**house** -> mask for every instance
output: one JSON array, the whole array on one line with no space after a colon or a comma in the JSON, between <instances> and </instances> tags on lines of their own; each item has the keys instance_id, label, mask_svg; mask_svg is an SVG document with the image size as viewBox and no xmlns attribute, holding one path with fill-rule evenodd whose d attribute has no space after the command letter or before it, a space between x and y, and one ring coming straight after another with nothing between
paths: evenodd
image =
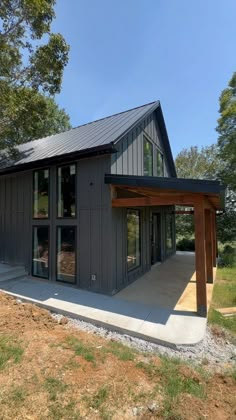
<instances>
[{"instance_id":1,"label":"house","mask_svg":"<svg viewBox=\"0 0 236 420\"><path fill-rule=\"evenodd\" d=\"M175 205L193 206L195 213L197 299L198 313L206 314L206 281L213 281L212 271L216 261L215 212L224 207L224 188L216 181L177 179L176 172L160 103L156 101L67 131L18 146L18 154L16 160L2 160L0 164L0 262L23 265L31 276L72 284L80 288L111 295L125 287L151 268L155 264L166 259L175 252Z\"/></svg>"}]
</instances>

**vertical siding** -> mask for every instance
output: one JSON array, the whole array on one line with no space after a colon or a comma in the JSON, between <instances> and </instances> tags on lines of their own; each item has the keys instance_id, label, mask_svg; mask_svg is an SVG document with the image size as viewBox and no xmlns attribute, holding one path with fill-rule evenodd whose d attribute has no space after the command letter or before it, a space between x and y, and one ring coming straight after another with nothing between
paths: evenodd
<instances>
[{"instance_id":1,"label":"vertical siding","mask_svg":"<svg viewBox=\"0 0 236 420\"><path fill-rule=\"evenodd\" d=\"M134 128L131 132L121 139L118 145L119 150L117 154L113 154L111 158L111 173L115 174L134 175L143 175L143 135L145 132L155 145L163 151L164 157L164 176L170 176L170 173L167 162L159 128L155 112L146 118L145 118L139 126ZM154 170L155 168L155 152L154 154Z\"/></svg>"},{"instance_id":2,"label":"vertical siding","mask_svg":"<svg viewBox=\"0 0 236 420\"><path fill-rule=\"evenodd\" d=\"M110 156L108 157L92 158L79 161L78 166L78 208L79 232L78 236L79 266L79 287L101 292L110 293L112 288L112 274L111 259L112 249L111 245L112 241L111 234L111 202L110 187L104 183L104 174L110 172ZM96 275L96 280L92 280L92 275Z\"/></svg>"},{"instance_id":3,"label":"vertical siding","mask_svg":"<svg viewBox=\"0 0 236 420\"><path fill-rule=\"evenodd\" d=\"M16 175L0 176L0 257L0 261L6 262L6 263L22 265L29 269L29 258L31 235L30 237L31 215L31 194L30 185L31 173L19 173Z\"/></svg>"}]
</instances>

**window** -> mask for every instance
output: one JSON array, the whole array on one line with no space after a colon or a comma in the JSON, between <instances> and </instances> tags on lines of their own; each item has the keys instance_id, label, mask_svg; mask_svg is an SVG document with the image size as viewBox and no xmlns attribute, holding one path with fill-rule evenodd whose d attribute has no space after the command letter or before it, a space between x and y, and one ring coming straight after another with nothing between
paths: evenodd
<instances>
[{"instance_id":1,"label":"window","mask_svg":"<svg viewBox=\"0 0 236 420\"><path fill-rule=\"evenodd\" d=\"M49 231L48 227L42 226L44 227L34 227L33 230L33 275L41 277L48 278L49 276L49 272L48 268L49 258L48 259L49 253Z\"/></svg>"},{"instance_id":2,"label":"window","mask_svg":"<svg viewBox=\"0 0 236 420\"><path fill-rule=\"evenodd\" d=\"M166 224L165 222L166 228L166 250L169 251L173 249L173 215L169 213L165 215Z\"/></svg>"},{"instance_id":3,"label":"window","mask_svg":"<svg viewBox=\"0 0 236 420\"><path fill-rule=\"evenodd\" d=\"M61 218L66 218L75 217L76 205L76 165L74 164L58 168L57 177L58 183L57 181L58 195L58 210L57 215Z\"/></svg>"},{"instance_id":4,"label":"window","mask_svg":"<svg viewBox=\"0 0 236 420\"><path fill-rule=\"evenodd\" d=\"M127 213L127 261L128 271L133 269L139 266L140 264L140 212L137 210L128 210Z\"/></svg>"},{"instance_id":5,"label":"window","mask_svg":"<svg viewBox=\"0 0 236 420\"><path fill-rule=\"evenodd\" d=\"M34 172L33 185L34 196L33 215L34 218L48 218L49 214L49 170L47 169L43 169Z\"/></svg>"},{"instance_id":6,"label":"window","mask_svg":"<svg viewBox=\"0 0 236 420\"><path fill-rule=\"evenodd\" d=\"M152 143L145 137L147 136L143 136L143 159L144 175L147 176L152 176L153 174L153 148Z\"/></svg>"},{"instance_id":7,"label":"window","mask_svg":"<svg viewBox=\"0 0 236 420\"><path fill-rule=\"evenodd\" d=\"M162 153L157 149L156 153L157 153L156 161L157 169L157 176L159 177L163 177L164 175L163 157Z\"/></svg>"},{"instance_id":8,"label":"window","mask_svg":"<svg viewBox=\"0 0 236 420\"><path fill-rule=\"evenodd\" d=\"M76 263L76 255L75 251L76 247L75 242L76 232L75 227L70 227L66 226L64 227L58 227L57 230L57 280L66 282L71 283L75 283Z\"/></svg>"}]
</instances>

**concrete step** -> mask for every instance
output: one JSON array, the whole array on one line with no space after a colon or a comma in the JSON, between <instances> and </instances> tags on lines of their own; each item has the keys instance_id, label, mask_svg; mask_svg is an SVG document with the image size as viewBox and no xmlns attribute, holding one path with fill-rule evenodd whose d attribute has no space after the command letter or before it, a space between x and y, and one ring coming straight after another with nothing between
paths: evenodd
<instances>
[{"instance_id":1,"label":"concrete step","mask_svg":"<svg viewBox=\"0 0 236 420\"><path fill-rule=\"evenodd\" d=\"M23 276L26 275L27 275L26 271L24 267L16 266L14 267L1 264L0 271L0 282L18 278Z\"/></svg>"}]
</instances>

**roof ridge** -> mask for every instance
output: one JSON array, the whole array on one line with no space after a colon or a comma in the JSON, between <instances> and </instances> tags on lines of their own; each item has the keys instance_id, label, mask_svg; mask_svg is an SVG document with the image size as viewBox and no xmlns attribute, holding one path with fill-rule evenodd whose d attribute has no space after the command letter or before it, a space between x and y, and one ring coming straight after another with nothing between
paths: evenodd
<instances>
[{"instance_id":1,"label":"roof ridge","mask_svg":"<svg viewBox=\"0 0 236 420\"><path fill-rule=\"evenodd\" d=\"M91 121L77 126L72 128L69 130L66 131L70 131L81 127L84 126L104 120L121 114L135 110L146 106L154 104L160 102L157 100L149 103L143 104L143 105L132 108L130 108L130 109L115 113L116 114L109 115L105 117L100 118L96 120Z\"/></svg>"}]
</instances>

